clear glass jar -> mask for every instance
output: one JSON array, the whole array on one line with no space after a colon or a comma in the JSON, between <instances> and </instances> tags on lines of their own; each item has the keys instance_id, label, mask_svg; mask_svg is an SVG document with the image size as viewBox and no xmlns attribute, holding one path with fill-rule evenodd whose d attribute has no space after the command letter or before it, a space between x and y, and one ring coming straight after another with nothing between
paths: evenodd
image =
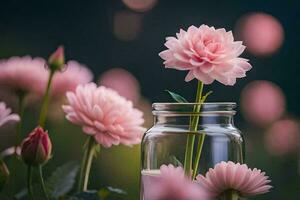
<instances>
[{"instance_id":1,"label":"clear glass jar","mask_svg":"<svg viewBox=\"0 0 300 200\"><path fill-rule=\"evenodd\" d=\"M218 163L222 161L231 161L243 163L244 153L244 141L240 131L234 125L233 117L235 114L234 108L236 107L236 103L229 103L221 102L219 103L205 103L201 104L187 103L153 103L154 126L148 130L144 136L142 143L141 160L141 200L147 200L147 185L154 184L157 179L160 167L165 164L166 165L171 164L175 166L183 166L185 162L187 142L192 137L194 140L191 152L194 165L200 144L203 140L198 168L194 170L196 174L204 174ZM191 129L191 120L198 118L197 126ZM200 113L195 111L197 106L202 108Z\"/></svg>"}]
</instances>

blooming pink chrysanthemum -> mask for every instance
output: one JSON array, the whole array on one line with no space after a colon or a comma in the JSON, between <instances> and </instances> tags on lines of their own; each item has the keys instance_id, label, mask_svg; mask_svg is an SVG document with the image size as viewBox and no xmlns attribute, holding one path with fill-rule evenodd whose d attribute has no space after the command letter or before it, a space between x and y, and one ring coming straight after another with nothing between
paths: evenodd
<instances>
[{"instance_id":1,"label":"blooming pink chrysanthemum","mask_svg":"<svg viewBox=\"0 0 300 200\"><path fill-rule=\"evenodd\" d=\"M165 60L164 64L166 68L171 68L179 70L187 70L189 71L185 79L186 81L190 81L195 78L201 81L205 84L211 84L215 79L225 85L234 85L236 81L236 78L241 78L246 76L246 71L250 70L251 66L246 59L238 57L241 55L245 48L241 41L234 41L233 35L231 31L228 32L224 29L216 29L213 27L209 27L206 25L201 25L200 27L190 26L187 31L181 30L176 36L178 37L167 37L165 45L168 49L159 54L161 58Z\"/></svg>"},{"instance_id":2,"label":"blooming pink chrysanthemum","mask_svg":"<svg viewBox=\"0 0 300 200\"><path fill-rule=\"evenodd\" d=\"M92 73L85 65L81 64L76 61L69 61L67 64L66 70L65 71L56 73L54 76L51 88L51 94L55 97L59 97L64 95L68 91L74 91L79 84L83 84L91 82L93 78L93 74Z\"/></svg>"},{"instance_id":3,"label":"blooming pink chrysanthemum","mask_svg":"<svg viewBox=\"0 0 300 200\"><path fill-rule=\"evenodd\" d=\"M11 109L6 107L6 104L4 102L0 102L0 127L9 121L19 121L20 119L19 115L17 114L13 114L11 113Z\"/></svg>"},{"instance_id":4,"label":"blooming pink chrysanthemum","mask_svg":"<svg viewBox=\"0 0 300 200\"><path fill-rule=\"evenodd\" d=\"M12 57L9 59L0 61L0 85L6 86L16 91L20 91L33 93L38 94L43 94L44 85L46 84L48 73L44 66L45 66L45 60L41 58L31 58L29 55L24 57Z\"/></svg>"},{"instance_id":5,"label":"blooming pink chrysanthemum","mask_svg":"<svg viewBox=\"0 0 300 200\"><path fill-rule=\"evenodd\" d=\"M160 169L160 173L158 178L154 184L149 183L144 185L147 191L145 191L144 196L144 200L199 200L199 199L203 200L207 200L207 194L195 183L194 183L185 177L184 171L181 167L177 167L177 168L172 165L162 165Z\"/></svg>"},{"instance_id":6,"label":"blooming pink chrysanthemum","mask_svg":"<svg viewBox=\"0 0 300 200\"><path fill-rule=\"evenodd\" d=\"M105 147L109 147L120 144L129 145L140 143L143 133L146 130L141 126L144 121L142 112L134 108L132 102L127 100L116 92L103 86L97 87L96 83L89 83L87 84L78 86L75 92L67 92L67 98L70 105L64 105L63 109L66 114L66 118L70 121L75 124L81 125L85 133L93 136L98 143Z\"/></svg>"},{"instance_id":7,"label":"blooming pink chrysanthemum","mask_svg":"<svg viewBox=\"0 0 300 200\"><path fill-rule=\"evenodd\" d=\"M261 172L261 170L254 168L253 170L249 169L246 164L236 164L230 161L228 162L224 162L218 163L212 170L212 168L206 173L205 177L201 175L197 175L197 181L203 189L209 192L211 197L213 198L217 197L227 190L234 190L238 192L242 196L251 196L266 193L273 187L269 185L270 181L268 176L265 176L265 172Z\"/></svg>"}]
</instances>

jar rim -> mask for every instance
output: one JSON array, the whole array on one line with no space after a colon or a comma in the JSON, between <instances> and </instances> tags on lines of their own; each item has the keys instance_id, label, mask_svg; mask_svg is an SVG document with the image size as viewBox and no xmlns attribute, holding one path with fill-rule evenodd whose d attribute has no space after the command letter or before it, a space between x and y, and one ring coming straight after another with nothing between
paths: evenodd
<instances>
[{"instance_id":1,"label":"jar rim","mask_svg":"<svg viewBox=\"0 0 300 200\"><path fill-rule=\"evenodd\" d=\"M155 115L179 115L183 116L190 115L233 115L237 112L233 109L238 105L234 102L216 102L194 103L184 103L170 102L172 103L164 102L158 102L152 104L153 111L151 112ZM198 105L201 110L202 111L195 111L196 105L197 107Z\"/></svg>"}]
</instances>

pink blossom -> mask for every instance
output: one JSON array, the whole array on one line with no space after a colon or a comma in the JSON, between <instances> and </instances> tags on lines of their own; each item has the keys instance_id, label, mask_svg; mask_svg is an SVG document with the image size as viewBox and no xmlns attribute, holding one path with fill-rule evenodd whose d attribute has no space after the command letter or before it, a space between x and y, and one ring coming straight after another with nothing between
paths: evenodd
<instances>
[{"instance_id":1,"label":"pink blossom","mask_svg":"<svg viewBox=\"0 0 300 200\"><path fill-rule=\"evenodd\" d=\"M123 69L119 68L114 68L109 70L102 74L99 80L100 85L110 88L116 91L122 96L131 101L134 103L138 103L140 96L140 88L138 80L129 72Z\"/></svg>"},{"instance_id":2,"label":"pink blossom","mask_svg":"<svg viewBox=\"0 0 300 200\"><path fill-rule=\"evenodd\" d=\"M16 91L20 91L38 94L43 94L44 85L46 84L48 73L44 66L45 66L45 60L41 58L31 58L29 55L24 57L12 57L6 60L0 61L0 85L6 86Z\"/></svg>"},{"instance_id":3,"label":"pink blossom","mask_svg":"<svg viewBox=\"0 0 300 200\"><path fill-rule=\"evenodd\" d=\"M240 195L245 196L252 196L269 192L272 186L268 185L270 181L268 176L265 176L265 172L261 172L261 170L254 168L253 170L249 169L246 164L236 164L230 161L228 162L222 162L217 164L214 168L209 169L205 176L199 175L197 177L197 181L203 189L209 192L212 199L217 197L227 190L233 190L237 191Z\"/></svg>"},{"instance_id":4,"label":"pink blossom","mask_svg":"<svg viewBox=\"0 0 300 200\"><path fill-rule=\"evenodd\" d=\"M28 136L28 137L24 139L21 145L21 156L24 162L28 165L36 166L44 164L50 159L52 150L52 144L47 131L45 131L40 127L36 127Z\"/></svg>"},{"instance_id":5,"label":"pink blossom","mask_svg":"<svg viewBox=\"0 0 300 200\"><path fill-rule=\"evenodd\" d=\"M51 94L55 97L60 97L64 95L68 91L74 91L79 84L83 84L91 82L93 78L93 74L92 73L85 65L81 64L76 61L69 61L67 64L66 70L61 72L56 73L54 76L51 88Z\"/></svg>"},{"instance_id":6,"label":"pink blossom","mask_svg":"<svg viewBox=\"0 0 300 200\"><path fill-rule=\"evenodd\" d=\"M284 31L282 26L280 22L274 16L264 13L252 13L244 16L240 19L237 25L237 31L240 36L244 41L247 46L247 50L256 55L269 55L273 53L280 48L283 42L284 38Z\"/></svg>"},{"instance_id":7,"label":"pink blossom","mask_svg":"<svg viewBox=\"0 0 300 200\"><path fill-rule=\"evenodd\" d=\"M143 134L145 130L141 125L144 123L143 114L142 112L134 108L132 102L127 100L116 92L103 86L97 87L96 83L89 83L87 84L78 86L75 92L67 92L67 98L70 105L64 105L63 109L66 114L66 118L73 123L82 126L83 132L94 137L97 142L105 147L110 147L113 145L125 144L123 145L131 145L140 143Z\"/></svg>"},{"instance_id":8,"label":"pink blossom","mask_svg":"<svg viewBox=\"0 0 300 200\"><path fill-rule=\"evenodd\" d=\"M246 119L258 125L263 126L267 125L273 122L282 116L285 111L285 99L284 95L282 91L278 86L271 82L267 81L254 81L245 87L242 93L241 98L241 104L243 113Z\"/></svg>"},{"instance_id":9,"label":"pink blossom","mask_svg":"<svg viewBox=\"0 0 300 200\"><path fill-rule=\"evenodd\" d=\"M265 136L265 141L266 147L269 152L274 155L280 156L292 153L298 152L300 149L300 129L299 122L293 119L283 119L278 121L277 121L273 124L271 126L268 130Z\"/></svg>"},{"instance_id":10,"label":"pink blossom","mask_svg":"<svg viewBox=\"0 0 300 200\"><path fill-rule=\"evenodd\" d=\"M20 119L19 115L17 114L13 114L11 113L11 109L6 107L6 104L4 102L0 102L0 127L4 125L6 123L10 121L19 121Z\"/></svg>"},{"instance_id":11,"label":"pink blossom","mask_svg":"<svg viewBox=\"0 0 300 200\"><path fill-rule=\"evenodd\" d=\"M194 183L185 177L183 169L180 167L175 168L173 165L163 165L160 169L160 174L158 179L156 179L156 182L152 184L150 183L144 185L145 191L144 200L199 200L199 199L203 200L207 200L206 193L195 183Z\"/></svg>"},{"instance_id":12,"label":"pink blossom","mask_svg":"<svg viewBox=\"0 0 300 200\"><path fill-rule=\"evenodd\" d=\"M231 31L228 32L224 29L216 29L213 27L209 27L206 25L201 25L200 27L190 26L187 31L181 30L176 36L178 37L167 37L165 45L168 49L159 54L161 58L165 60L164 64L166 68L171 68L179 70L187 70L189 71L185 79L186 81L190 81L195 78L201 81L205 84L211 84L215 79L225 85L234 85L236 81L236 78L241 78L246 76L246 71L250 70L251 66L246 59L238 57L241 55L245 48L241 41L234 41L234 39Z\"/></svg>"},{"instance_id":13,"label":"pink blossom","mask_svg":"<svg viewBox=\"0 0 300 200\"><path fill-rule=\"evenodd\" d=\"M50 56L48 60L48 64L51 70L62 70L64 66L65 63L64 48L63 46L59 46L55 52Z\"/></svg>"}]
</instances>

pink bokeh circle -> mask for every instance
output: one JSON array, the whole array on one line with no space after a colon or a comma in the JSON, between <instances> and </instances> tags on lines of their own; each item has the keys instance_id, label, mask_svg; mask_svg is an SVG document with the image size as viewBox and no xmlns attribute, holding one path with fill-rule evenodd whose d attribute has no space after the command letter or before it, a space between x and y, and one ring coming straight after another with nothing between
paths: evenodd
<instances>
[{"instance_id":1,"label":"pink bokeh circle","mask_svg":"<svg viewBox=\"0 0 300 200\"><path fill-rule=\"evenodd\" d=\"M284 94L282 90L275 84L271 82L267 81L254 81L246 86L243 90L241 96L241 101L242 113L245 118L249 121L254 123L260 126L264 126L268 125L281 117L285 111L286 103Z\"/></svg>"},{"instance_id":2,"label":"pink bokeh circle","mask_svg":"<svg viewBox=\"0 0 300 200\"><path fill-rule=\"evenodd\" d=\"M284 39L284 30L281 24L278 19L271 15L264 13L252 13L244 16L238 21L236 29L237 33L240 38L244 42L247 47L247 50L255 55L269 55L273 53L279 49L283 43Z\"/></svg>"}]
</instances>

